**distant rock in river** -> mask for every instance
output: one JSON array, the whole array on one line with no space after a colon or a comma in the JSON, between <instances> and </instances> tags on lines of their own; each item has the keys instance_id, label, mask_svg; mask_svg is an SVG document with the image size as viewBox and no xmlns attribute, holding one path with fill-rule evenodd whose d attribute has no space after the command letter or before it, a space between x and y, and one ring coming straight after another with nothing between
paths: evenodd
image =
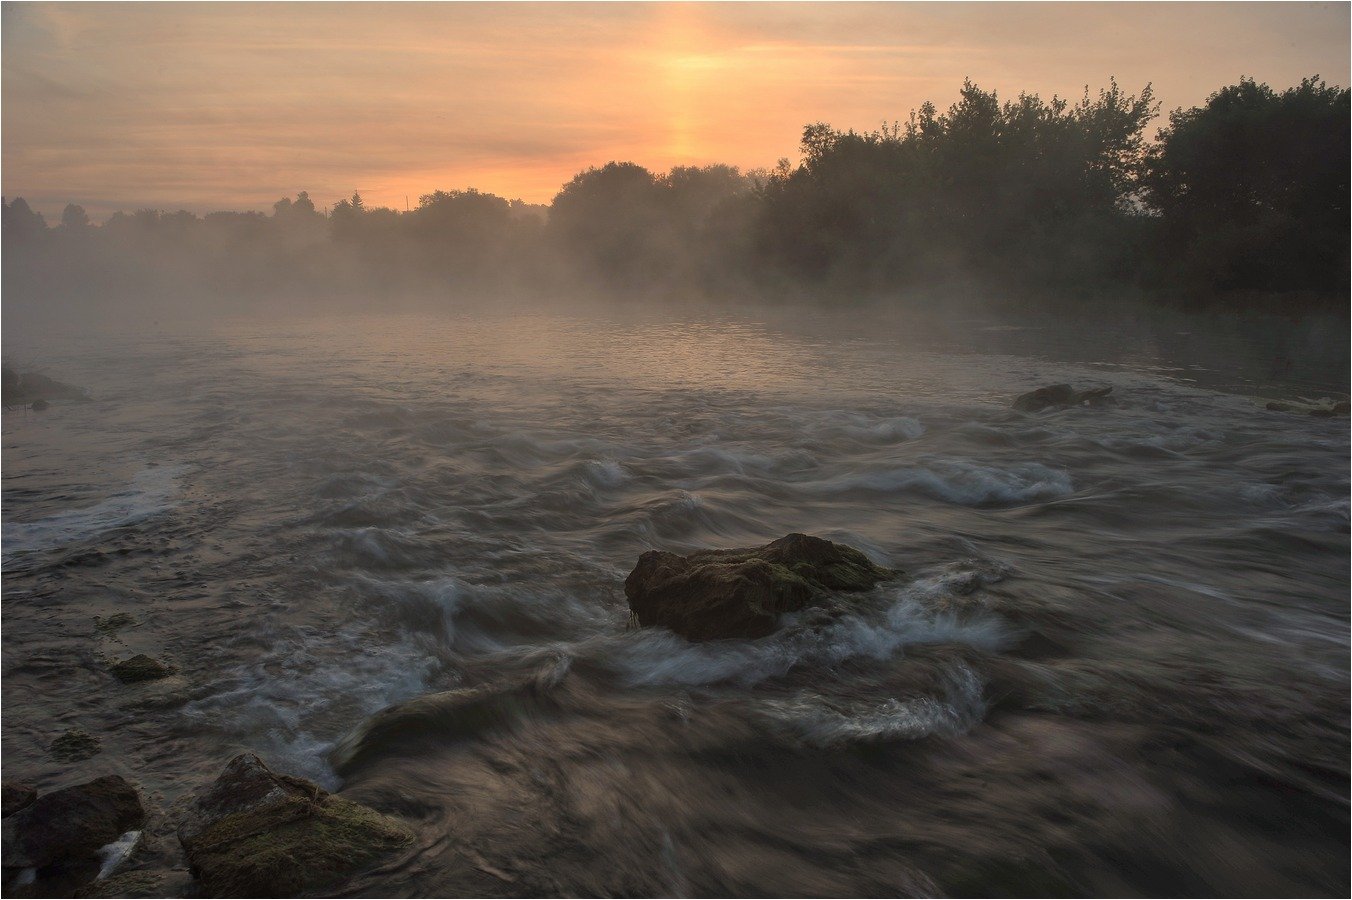
<instances>
[{"instance_id":1,"label":"distant rock in river","mask_svg":"<svg viewBox=\"0 0 1352 900\"><path fill-rule=\"evenodd\" d=\"M1077 390L1066 384L1058 384L1040 388L1023 394L1016 398L1012 404L1014 409L1030 413L1049 408L1061 408L1104 401L1112 391L1112 386Z\"/></svg>"},{"instance_id":2,"label":"distant rock in river","mask_svg":"<svg viewBox=\"0 0 1352 900\"><path fill-rule=\"evenodd\" d=\"M642 626L663 626L688 639L697 641L724 638L760 638L774 631L779 615L822 603L833 592L860 592L900 573L877 566L855 548L803 534L792 534L759 548L701 551L685 556L656 550L643 553L624 585L630 608Z\"/></svg>"}]
</instances>

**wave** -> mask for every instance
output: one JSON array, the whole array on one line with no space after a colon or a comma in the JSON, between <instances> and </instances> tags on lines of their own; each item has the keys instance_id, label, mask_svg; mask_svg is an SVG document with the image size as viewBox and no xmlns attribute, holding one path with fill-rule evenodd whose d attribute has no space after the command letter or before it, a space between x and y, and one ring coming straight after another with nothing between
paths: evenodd
<instances>
[{"instance_id":1,"label":"wave","mask_svg":"<svg viewBox=\"0 0 1352 900\"><path fill-rule=\"evenodd\" d=\"M1012 642L1012 631L1002 619L990 614L962 615L952 610L935 608L934 601L953 590L963 580L952 576L926 579L883 593L886 605L879 610L861 609L823 625L813 620L812 611L783 617L784 628L769 637L753 641L729 640L692 644L664 629L645 629L618 642L608 642L592 653L595 662L615 672L628 685L704 685L728 682L748 687L786 674L797 665L832 667L849 660L884 661L904 652L907 646L948 643L960 644L986 651L1002 650Z\"/></svg>"},{"instance_id":2,"label":"wave","mask_svg":"<svg viewBox=\"0 0 1352 900\"><path fill-rule=\"evenodd\" d=\"M179 491L179 479L185 468L178 466L150 466L137 473L126 488L91 506L61 511L30 522L4 521L3 529L4 556L53 549L96 538L111 530L141 523L173 508Z\"/></svg>"},{"instance_id":3,"label":"wave","mask_svg":"<svg viewBox=\"0 0 1352 900\"><path fill-rule=\"evenodd\" d=\"M942 501L973 507L1025 503L1066 497L1074 491L1069 473L1034 462L995 467L958 459L929 461L924 465L899 467L849 475L803 485L804 489L812 493L824 494L916 492Z\"/></svg>"},{"instance_id":4,"label":"wave","mask_svg":"<svg viewBox=\"0 0 1352 900\"><path fill-rule=\"evenodd\" d=\"M284 769L314 779L330 789L337 789L337 778L324 761L335 740L354 722L390 705L423 693L437 661L409 639L391 641L354 626L333 631L297 627L269 636L270 649L250 663L233 668L218 684L210 686L211 695L186 703L181 712L196 729L213 729L257 749Z\"/></svg>"},{"instance_id":5,"label":"wave","mask_svg":"<svg viewBox=\"0 0 1352 900\"><path fill-rule=\"evenodd\" d=\"M853 743L895 740L915 740L935 734L961 734L982 721L986 712L983 681L970 666L958 662L943 674L940 696L903 699L891 697L881 700L837 700L812 692L803 692L789 700L765 700L758 711L771 722L809 745L827 748Z\"/></svg>"}]
</instances>

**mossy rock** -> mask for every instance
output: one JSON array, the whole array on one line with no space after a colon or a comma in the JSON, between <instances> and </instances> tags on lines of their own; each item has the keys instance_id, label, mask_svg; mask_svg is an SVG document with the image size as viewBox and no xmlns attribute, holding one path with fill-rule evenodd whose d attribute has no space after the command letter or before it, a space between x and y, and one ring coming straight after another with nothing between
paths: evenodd
<instances>
[{"instance_id":1,"label":"mossy rock","mask_svg":"<svg viewBox=\"0 0 1352 900\"><path fill-rule=\"evenodd\" d=\"M780 615L820 604L834 592L860 592L901 573L875 565L860 550L803 534L792 534L759 548L702 551L684 556L657 550L644 553L624 584L631 610L642 626L664 626L691 640L730 638L755 639L774 631Z\"/></svg>"},{"instance_id":2,"label":"mossy rock","mask_svg":"<svg viewBox=\"0 0 1352 900\"><path fill-rule=\"evenodd\" d=\"M125 683L132 683L163 678L173 674L176 670L171 666L144 654L139 654L126 660L119 661L112 666L111 671L118 679Z\"/></svg>"},{"instance_id":3,"label":"mossy rock","mask_svg":"<svg viewBox=\"0 0 1352 900\"><path fill-rule=\"evenodd\" d=\"M101 744L99 740L82 729L71 729L54 739L50 747L51 753L56 757L64 761L79 761L91 758L101 752Z\"/></svg>"},{"instance_id":4,"label":"mossy rock","mask_svg":"<svg viewBox=\"0 0 1352 900\"><path fill-rule=\"evenodd\" d=\"M205 892L213 896L290 896L323 888L346 878L412 841L413 834L404 824L367 807L329 794L318 786L303 779L274 773L251 753L233 758L220 778L198 800L193 816L179 827L179 837L194 875L199 879Z\"/></svg>"},{"instance_id":5,"label":"mossy rock","mask_svg":"<svg viewBox=\"0 0 1352 900\"><path fill-rule=\"evenodd\" d=\"M136 870L113 875L76 889L73 894L75 898L143 898L183 896L185 892L174 882L187 880L181 871L175 873L149 870Z\"/></svg>"}]
</instances>

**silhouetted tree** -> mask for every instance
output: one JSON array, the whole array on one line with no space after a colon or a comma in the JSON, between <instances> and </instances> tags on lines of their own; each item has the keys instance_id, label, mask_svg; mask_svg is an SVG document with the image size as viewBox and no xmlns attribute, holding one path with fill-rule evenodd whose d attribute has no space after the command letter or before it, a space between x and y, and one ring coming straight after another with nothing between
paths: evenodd
<instances>
[{"instance_id":1,"label":"silhouetted tree","mask_svg":"<svg viewBox=\"0 0 1352 900\"><path fill-rule=\"evenodd\" d=\"M0 203L3 207L3 218L0 222L0 233L5 241L16 243L29 243L45 236L47 231L46 222L42 215L32 210L24 198L20 197L5 205L0 198Z\"/></svg>"},{"instance_id":2,"label":"silhouetted tree","mask_svg":"<svg viewBox=\"0 0 1352 900\"><path fill-rule=\"evenodd\" d=\"M1314 76L1281 93L1248 77L1211 95L1203 106L1173 112L1151 155L1144 196L1163 219L1161 253L1169 255L1179 269L1209 288L1346 290L1348 285L1349 199L1349 91L1327 85Z\"/></svg>"},{"instance_id":3,"label":"silhouetted tree","mask_svg":"<svg viewBox=\"0 0 1352 900\"><path fill-rule=\"evenodd\" d=\"M68 232L83 232L91 226L88 215L83 207L72 203L67 205L62 212L61 221L61 227Z\"/></svg>"}]
</instances>

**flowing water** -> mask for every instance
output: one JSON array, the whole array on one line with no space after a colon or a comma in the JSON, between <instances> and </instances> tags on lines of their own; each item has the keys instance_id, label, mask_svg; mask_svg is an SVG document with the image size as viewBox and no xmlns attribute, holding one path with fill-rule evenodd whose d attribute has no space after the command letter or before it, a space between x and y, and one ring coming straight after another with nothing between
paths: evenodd
<instances>
[{"instance_id":1,"label":"flowing water","mask_svg":"<svg viewBox=\"0 0 1352 900\"><path fill-rule=\"evenodd\" d=\"M1346 324L1322 347L1317 328L1012 324L779 312L557 314L508 309L490 313L239 322L143 335L6 335L6 358L90 388L94 401L5 413L3 424L3 759L5 776L49 788L114 771L136 780L152 807L152 836L138 864L182 871L172 824L185 798L241 749L413 823L419 838L409 852L340 889L341 895L521 895L1344 894L1348 891L1349 421L1269 411L1255 398L1347 396ZM660 629L630 629L622 582L641 552L758 545L794 531L840 540L907 574L864 595L844 618L792 617L769 639L690 644ZM1116 404L1023 415L1009 408L1014 394L1053 382L1113 385ZM115 681L108 663L141 651L173 662L173 677L132 686ZM56 758L49 747L69 727L95 735L102 752L80 763ZM373 713L417 699L365 727Z\"/></svg>"}]
</instances>

